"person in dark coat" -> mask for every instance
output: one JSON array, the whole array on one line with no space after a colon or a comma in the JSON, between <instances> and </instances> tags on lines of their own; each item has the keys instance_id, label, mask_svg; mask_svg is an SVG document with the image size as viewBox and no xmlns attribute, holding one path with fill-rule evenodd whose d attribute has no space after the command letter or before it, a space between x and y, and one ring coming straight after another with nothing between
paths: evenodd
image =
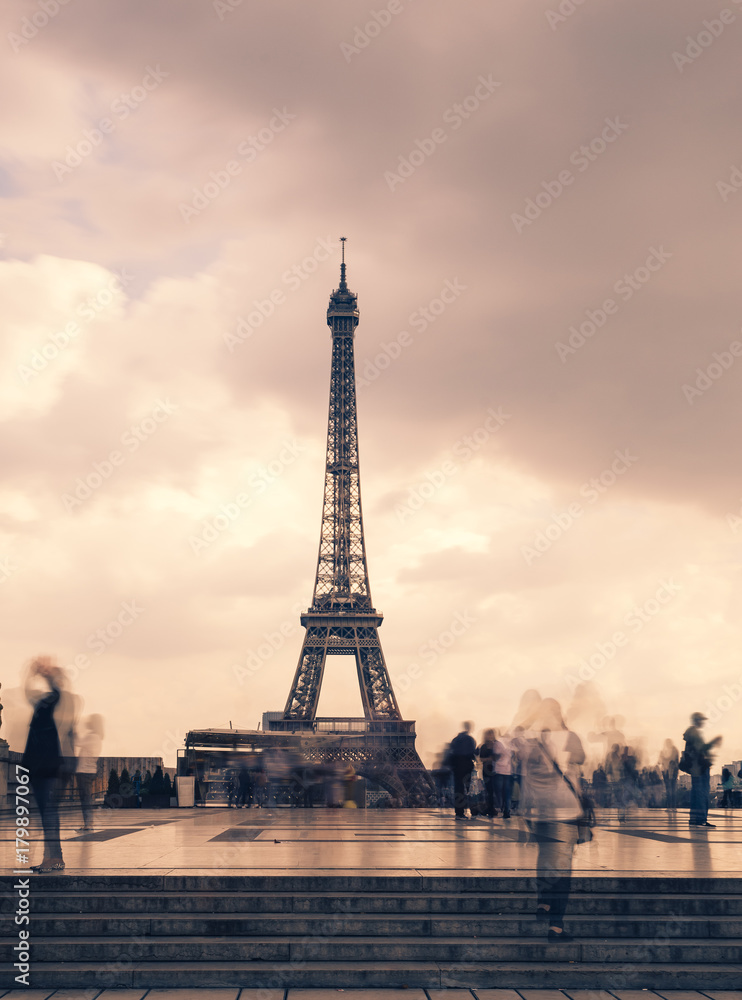
<instances>
[{"instance_id":1,"label":"person in dark coat","mask_svg":"<svg viewBox=\"0 0 742 1000\"><path fill-rule=\"evenodd\" d=\"M237 809L243 806L250 808L252 804L252 781L250 772L246 765L242 764L239 770L237 778L238 782L238 794L236 802Z\"/></svg>"},{"instance_id":2,"label":"person in dark coat","mask_svg":"<svg viewBox=\"0 0 742 1000\"><path fill-rule=\"evenodd\" d=\"M47 657L39 657L31 663L26 686L26 694L34 708L21 765L28 770L30 783L40 814L44 836L44 852L42 862L31 869L38 872L46 872L64 869L59 830L58 798L60 783L74 765L73 734L72 720L66 712L71 699L65 689L65 673ZM40 690L33 685L36 678L40 678L49 690Z\"/></svg>"},{"instance_id":3,"label":"person in dark coat","mask_svg":"<svg viewBox=\"0 0 742 1000\"><path fill-rule=\"evenodd\" d=\"M470 734L472 727L472 722L463 722L463 730L451 742L449 750L449 765L453 774L454 792L454 806L456 819L465 820L465 811L468 805L470 783L477 749L475 741Z\"/></svg>"}]
</instances>

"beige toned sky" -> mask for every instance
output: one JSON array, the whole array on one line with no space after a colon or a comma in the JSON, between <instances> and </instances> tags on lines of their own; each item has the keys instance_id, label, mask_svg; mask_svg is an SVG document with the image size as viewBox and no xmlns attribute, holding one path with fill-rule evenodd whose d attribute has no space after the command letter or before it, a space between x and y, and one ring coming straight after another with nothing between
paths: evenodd
<instances>
[{"instance_id":1,"label":"beige toned sky","mask_svg":"<svg viewBox=\"0 0 742 1000\"><path fill-rule=\"evenodd\" d=\"M742 176L737 75L742 3L711 7L693 2L506 0L502 3L209 0L11 0L2 10L3 147L0 162L0 283L2 302L0 539L5 735L19 745L24 717L15 688L28 657L43 650L76 667L76 691L107 719L107 754L173 754L188 727L256 725L264 709L282 709L302 642L297 612L311 597L320 519L330 347L324 313L338 274L339 235L348 236L349 279L362 313L356 339L365 528L374 601L387 617L380 637L404 715L416 719L424 759L469 716L478 728L507 724L525 687L568 701L580 675L653 759L664 736L680 737L693 710L713 708L724 761L742 757L740 393L742 342L738 271ZM331 659L320 709L325 715L360 711L356 682L345 662ZM583 733L599 722L599 705L582 713Z\"/></svg>"}]
</instances>

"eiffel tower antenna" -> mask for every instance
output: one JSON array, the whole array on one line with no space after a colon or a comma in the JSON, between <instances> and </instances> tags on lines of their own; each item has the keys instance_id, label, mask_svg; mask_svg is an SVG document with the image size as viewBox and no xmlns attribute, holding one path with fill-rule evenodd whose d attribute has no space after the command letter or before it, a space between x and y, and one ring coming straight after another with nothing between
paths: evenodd
<instances>
[{"instance_id":1,"label":"eiffel tower antenna","mask_svg":"<svg viewBox=\"0 0 742 1000\"><path fill-rule=\"evenodd\" d=\"M360 735L345 757L360 772L376 775L394 773L397 777L386 784L402 792L416 788L425 795L426 771L415 749L414 722L402 720L388 672L378 634L384 616L373 605L369 583L361 504L354 355L354 338L359 319L357 296L346 286L345 237L341 237L340 285L331 294L326 317L332 339L328 427L323 507L316 575L311 606L299 619L306 632L282 720L271 722L271 729L297 732L352 732ZM327 655L354 655L364 714L362 719L317 719L317 709Z\"/></svg>"}]
</instances>

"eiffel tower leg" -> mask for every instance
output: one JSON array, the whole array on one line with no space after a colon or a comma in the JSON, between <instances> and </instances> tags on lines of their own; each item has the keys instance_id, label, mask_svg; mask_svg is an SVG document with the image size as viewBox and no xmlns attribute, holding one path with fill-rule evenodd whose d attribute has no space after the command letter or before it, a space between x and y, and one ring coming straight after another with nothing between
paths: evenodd
<instances>
[{"instance_id":1,"label":"eiffel tower leg","mask_svg":"<svg viewBox=\"0 0 742 1000\"><path fill-rule=\"evenodd\" d=\"M356 658L359 680L366 718L373 719L385 718L394 719L401 719L401 715L396 701L380 644L376 636L376 646L357 646Z\"/></svg>"},{"instance_id":2,"label":"eiffel tower leg","mask_svg":"<svg viewBox=\"0 0 742 1000\"><path fill-rule=\"evenodd\" d=\"M324 671L327 651L327 633L321 636L317 628L307 628L294 678L284 712L284 719L311 721L315 720Z\"/></svg>"}]
</instances>

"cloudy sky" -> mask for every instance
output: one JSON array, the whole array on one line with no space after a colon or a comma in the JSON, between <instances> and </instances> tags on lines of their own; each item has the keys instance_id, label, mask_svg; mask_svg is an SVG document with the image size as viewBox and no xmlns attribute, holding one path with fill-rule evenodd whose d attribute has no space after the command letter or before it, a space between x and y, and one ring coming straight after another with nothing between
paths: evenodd
<instances>
[{"instance_id":1,"label":"cloudy sky","mask_svg":"<svg viewBox=\"0 0 742 1000\"><path fill-rule=\"evenodd\" d=\"M533 687L568 704L579 681L590 682L579 714L583 735L614 714L653 761L665 735L679 741L691 711L703 709L725 741L718 763L742 757L740 392L742 341L738 270L742 190L738 69L742 3L516 0L490 3L343 0L12 0L3 6L0 292L3 301L0 486L4 736L21 749L24 715L16 689L31 655L48 651L73 670L85 707L107 717L106 754L163 754L170 763L186 729L214 726L256 727L263 711L283 708L302 643L298 612L311 600L320 524L330 351L324 310L338 279L339 236L347 236L348 276L362 315L356 338L364 517L373 599L385 615L381 638L403 715L415 719L424 760L470 716L478 729L510 722L522 690ZM361 713L355 673L343 659L329 659L320 714Z\"/></svg>"}]
</instances>

